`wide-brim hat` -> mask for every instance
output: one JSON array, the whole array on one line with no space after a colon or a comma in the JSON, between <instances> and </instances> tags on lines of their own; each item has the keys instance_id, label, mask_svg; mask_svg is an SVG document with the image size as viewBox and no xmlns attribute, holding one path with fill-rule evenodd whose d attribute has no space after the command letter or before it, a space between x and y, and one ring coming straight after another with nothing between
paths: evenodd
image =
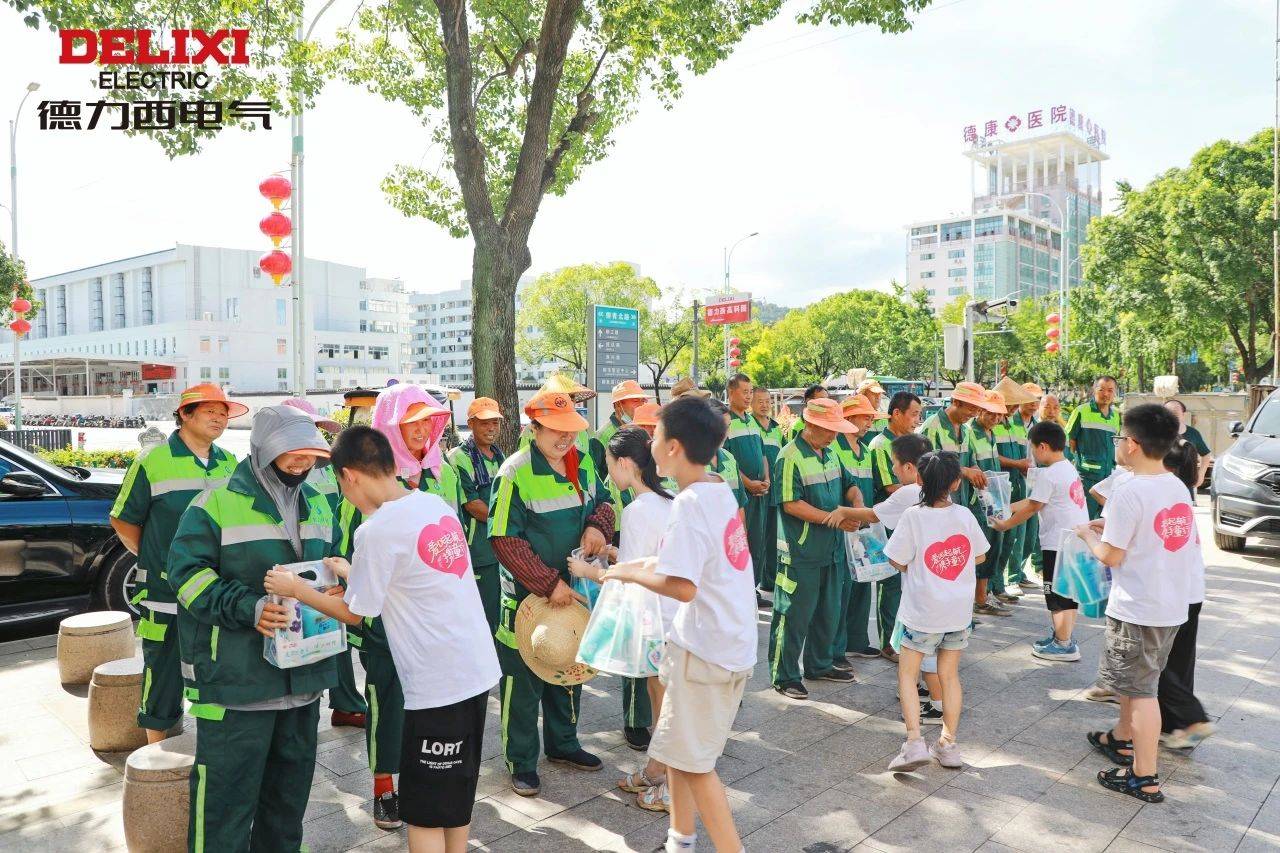
<instances>
[{"instance_id":1,"label":"wide-brim hat","mask_svg":"<svg viewBox=\"0 0 1280 853\"><path fill-rule=\"evenodd\" d=\"M554 607L545 598L530 594L524 598L517 610L514 626L517 648L526 666L540 679L549 684L567 687L579 685L596 676L596 670L575 660L589 620L589 610L576 601L563 607Z\"/></svg>"},{"instance_id":2,"label":"wide-brim hat","mask_svg":"<svg viewBox=\"0 0 1280 853\"><path fill-rule=\"evenodd\" d=\"M1008 415L1008 405L1003 396L999 391L993 390L984 391L983 401L979 406L989 412L1000 415Z\"/></svg>"},{"instance_id":3,"label":"wide-brim hat","mask_svg":"<svg viewBox=\"0 0 1280 853\"><path fill-rule=\"evenodd\" d=\"M539 390L537 396L547 393L559 393L566 394L575 402L584 402L597 396L595 392L563 373L555 373L550 376Z\"/></svg>"},{"instance_id":4,"label":"wide-brim hat","mask_svg":"<svg viewBox=\"0 0 1280 853\"><path fill-rule=\"evenodd\" d=\"M632 416L632 422L636 425L643 427L656 427L658 422L661 407L658 403L649 402L643 404L636 409Z\"/></svg>"},{"instance_id":5,"label":"wide-brim hat","mask_svg":"<svg viewBox=\"0 0 1280 853\"><path fill-rule=\"evenodd\" d=\"M808 423L838 433L849 434L858 432L857 428L846 420L839 403L829 398L816 398L805 402L801 410L803 420Z\"/></svg>"},{"instance_id":6,"label":"wide-brim hat","mask_svg":"<svg viewBox=\"0 0 1280 853\"><path fill-rule=\"evenodd\" d=\"M649 395L640 385L636 379L626 379L616 384L611 393L611 403L615 405L626 400L649 400Z\"/></svg>"},{"instance_id":7,"label":"wide-brim hat","mask_svg":"<svg viewBox=\"0 0 1280 853\"><path fill-rule=\"evenodd\" d=\"M1024 387L1006 375L993 389L1001 394L1008 406L1019 406L1029 403L1036 403L1040 397L1030 394Z\"/></svg>"},{"instance_id":8,"label":"wide-brim hat","mask_svg":"<svg viewBox=\"0 0 1280 853\"><path fill-rule=\"evenodd\" d=\"M857 394L863 394L867 391L880 395L882 395L886 392L876 379L865 379L857 385Z\"/></svg>"},{"instance_id":9,"label":"wide-brim hat","mask_svg":"<svg viewBox=\"0 0 1280 853\"><path fill-rule=\"evenodd\" d=\"M532 420L546 427L563 432L579 432L588 428L588 421L577 413L572 399L569 394L556 392L544 392L537 395L525 406L524 412Z\"/></svg>"},{"instance_id":10,"label":"wide-brim hat","mask_svg":"<svg viewBox=\"0 0 1280 853\"><path fill-rule=\"evenodd\" d=\"M671 389L671 397L676 398L689 394L702 397L710 397L712 392L697 387L693 380L689 377L685 377L674 384Z\"/></svg>"},{"instance_id":11,"label":"wide-brim hat","mask_svg":"<svg viewBox=\"0 0 1280 853\"><path fill-rule=\"evenodd\" d=\"M842 416L846 418L851 416L862 415L877 416L879 413L876 408L864 394L859 393L846 397L842 402Z\"/></svg>"},{"instance_id":12,"label":"wide-brim hat","mask_svg":"<svg viewBox=\"0 0 1280 853\"><path fill-rule=\"evenodd\" d=\"M1047 394L1044 389L1036 383L1032 382L1027 382L1022 385L1023 389L1028 393L1034 396L1038 400Z\"/></svg>"},{"instance_id":13,"label":"wide-brim hat","mask_svg":"<svg viewBox=\"0 0 1280 853\"><path fill-rule=\"evenodd\" d=\"M332 433L340 431L342 426L331 417L319 414L312 403L304 398L294 398L283 399L282 404L296 409L307 415L317 427Z\"/></svg>"},{"instance_id":14,"label":"wide-brim hat","mask_svg":"<svg viewBox=\"0 0 1280 853\"><path fill-rule=\"evenodd\" d=\"M248 413L249 409L246 405L229 400L221 387L211 383L202 383L190 387L181 392L178 404L179 409L204 402L211 402L222 403L228 408L228 419L240 417Z\"/></svg>"},{"instance_id":15,"label":"wide-brim hat","mask_svg":"<svg viewBox=\"0 0 1280 853\"><path fill-rule=\"evenodd\" d=\"M979 384L974 382L961 382L956 385L949 398L954 402L962 402L980 408L986 408L983 401L987 390Z\"/></svg>"}]
</instances>

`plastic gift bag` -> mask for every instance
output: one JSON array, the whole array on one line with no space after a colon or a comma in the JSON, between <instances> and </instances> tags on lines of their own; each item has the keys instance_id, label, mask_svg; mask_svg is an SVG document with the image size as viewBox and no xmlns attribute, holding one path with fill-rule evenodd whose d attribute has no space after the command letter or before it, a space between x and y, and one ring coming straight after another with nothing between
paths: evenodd
<instances>
[{"instance_id":1,"label":"plastic gift bag","mask_svg":"<svg viewBox=\"0 0 1280 853\"><path fill-rule=\"evenodd\" d=\"M987 472L986 476L988 485L986 489L978 491L977 496L987 518L1005 521L1012 517L1011 500L1011 484L1008 472Z\"/></svg>"},{"instance_id":2,"label":"plastic gift bag","mask_svg":"<svg viewBox=\"0 0 1280 853\"><path fill-rule=\"evenodd\" d=\"M603 585L579 646L577 661L600 671L622 676L637 678L657 675L664 642L660 600L656 593L637 584L611 580Z\"/></svg>"},{"instance_id":3,"label":"plastic gift bag","mask_svg":"<svg viewBox=\"0 0 1280 853\"><path fill-rule=\"evenodd\" d=\"M869 582L883 580L898 574L883 552L888 540L883 524L877 522L869 526L862 527L855 531L845 533L845 544L847 560L851 575L858 582Z\"/></svg>"},{"instance_id":4,"label":"plastic gift bag","mask_svg":"<svg viewBox=\"0 0 1280 853\"><path fill-rule=\"evenodd\" d=\"M593 610L600 593L601 585L591 579L574 576L571 589L583 597L588 608ZM588 560L583 556L581 548L575 548L571 553L571 557L584 560L589 563L595 563L601 571L608 570L607 558L602 554Z\"/></svg>"},{"instance_id":5,"label":"plastic gift bag","mask_svg":"<svg viewBox=\"0 0 1280 853\"><path fill-rule=\"evenodd\" d=\"M1111 587L1111 570L1093 555L1087 544L1072 530L1063 530L1054 573L1053 591L1059 595L1077 601L1084 615L1096 617L1104 611Z\"/></svg>"},{"instance_id":6,"label":"plastic gift bag","mask_svg":"<svg viewBox=\"0 0 1280 853\"><path fill-rule=\"evenodd\" d=\"M267 599L274 604L282 604L292 609L292 621L287 628L276 630L274 637L264 639L264 659L278 668L291 668L310 664L342 653L347 647L345 626L339 621L293 599L271 594ZM319 559L280 565L279 568L300 575L316 589L324 590L336 584L338 579Z\"/></svg>"}]
</instances>

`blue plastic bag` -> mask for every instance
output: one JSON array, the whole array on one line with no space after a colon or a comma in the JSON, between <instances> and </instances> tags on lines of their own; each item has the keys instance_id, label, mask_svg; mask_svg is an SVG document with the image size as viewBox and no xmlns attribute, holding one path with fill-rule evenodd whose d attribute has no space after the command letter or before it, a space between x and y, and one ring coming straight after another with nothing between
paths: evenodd
<instances>
[{"instance_id":1,"label":"blue plastic bag","mask_svg":"<svg viewBox=\"0 0 1280 853\"><path fill-rule=\"evenodd\" d=\"M1059 595L1077 601L1084 616L1096 617L1104 613L1111 586L1111 570L1095 557L1083 539L1072 530L1063 530L1054 573L1053 591Z\"/></svg>"},{"instance_id":2,"label":"blue plastic bag","mask_svg":"<svg viewBox=\"0 0 1280 853\"><path fill-rule=\"evenodd\" d=\"M577 661L600 671L617 675L636 678L657 675L664 642L661 605L657 594L640 585L613 580L604 584L579 646Z\"/></svg>"}]
</instances>

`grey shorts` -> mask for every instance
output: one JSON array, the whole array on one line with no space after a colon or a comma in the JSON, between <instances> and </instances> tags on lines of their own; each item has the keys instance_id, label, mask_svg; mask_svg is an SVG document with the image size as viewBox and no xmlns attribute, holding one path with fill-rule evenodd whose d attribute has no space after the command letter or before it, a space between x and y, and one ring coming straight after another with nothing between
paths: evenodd
<instances>
[{"instance_id":1,"label":"grey shorts","mask_svg":"<svg viewBox=\"0 0 1280 853\"><path fill-rule=\"evenodd\" d=\"M1135 625L1107 616L1104 651L1100 663L1098 684L1109 688L1119 695L1136 698L1153 698L1157 696L1159 679L1180 626L1154 627Z\"/></svg>"}]
</instances>

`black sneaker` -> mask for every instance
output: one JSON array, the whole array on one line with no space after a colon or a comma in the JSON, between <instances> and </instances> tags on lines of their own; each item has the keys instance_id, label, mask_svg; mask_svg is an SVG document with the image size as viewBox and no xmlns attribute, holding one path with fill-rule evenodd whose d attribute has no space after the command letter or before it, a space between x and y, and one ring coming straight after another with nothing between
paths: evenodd
<instances>
[{"instance_id":1,"label":"black sneaker","mask_svg":"<svg viewBox=\"0 0 1280 853\"><path fill-rule=\"evenodd\" d=\"M580 770L589 771L598 771L603 769L603 762L596 756L580 748L576 752L560 756L547 755L548 760L554 763L566 764Z\"/></svg>"},{"instance_id":2,"label":"black sneaker","mask_svg":"<svg viewBox=\"0 0 1280 853\"><path fill-rule=\"evenodd\" d=\"M856 681L854 674L850 671L833 668L814 677L815 680L828 681L843 683L852 683Z\"/></svg>"},{"instance_id":3,"label":"black sneaker","mask_svg":"<svg viewBox=\"0 0 1280 853\"><path fill-rule=\"evenodd\" d=\"M848 654L856 657L872 659L880 657L881 651L876 648L868 646L860 649L853 650L847 653Z\"/></svg>"},{"instance_id":4,"label":"black sneaker","mask_svg":"<svg viewBox=\"0 0 1280 853\"><path fill-rule=\"evenodd\" d=\"M651 734L647 727L626 727L624 730L624 737L627 744L631 749L638 751L644 751L648 749L651 739Z\"/></svg>"},{"instance_id":5,"label":"black sneaker","mask_svg":"<svg viewBox=\"0 0 1280 853\"><path fill-rule=\"evenodd\" d=\"M775 691L789 698L798 699L807 699L809 694L806 688L800 682L791 682L774 686Z\"/></svg>"},{"instance_id":6,"label":"black sneaker","mask_svg":"<svg viewBox=\"0 0 1280 853\"><path fill-rule=\"evenodd\" d=\"M757 609L771 609L772 603L769 599L765 598L761 592L757 590L756 593L756 597Z\"/></svg>"},{"instance_id":7,"label":"black sneaker","mask_svg":"<svg viewBox=\"0 0 1280 853\"><path fill-rule=\"evenodd\" d=\"M933 724L941 724L943 720L943 711L937 708L930 702L922 702L920 708L920 719L921 723L926 725Z\"/></svg>"},{"instance_id":8,"label":"black sneaker","mask_svg":"<svg viewBox=\"0 0 1280 853\"><path fill-rule=\"evenodd\" d=\"M375 799L373 805L373 820L376 826L385 830L393 830L399 828L403 825L399 815L398 794L393 791L383 794Z\"/></svg>"},{"instance_id":9,"label":"black sneaker","mask_svg":"<svg viewBox=\"0 0 1280 853\"><path fill-rule=\"evenodd\" d=\"M854 669L852 665L845 660L835 660L832 665L832 670L842 672L853 673Z\"/></svg>"},{"instance_id":10,"label":"black sneaker","mask_svg":"<svg viewBox=\"0 0 1280 853\"><path fill-rule=\"evenodd\" d=\"M540 792L540 779L536 772L521 773L513 774L511 778L513 791L518 795L524 797L532 797L537 796Z\"/></svg>"},{"instance_id":11,"label":"black sneaker","mask_svg":"<svg viewBox=\"0 0 1280 853\"><path fill-rule=\"evenodd\" d=\"M928 699L930 695L929 690L926 686L918 684L917 689L918 696L923 699Z\"/></svg>"}]
</instances>

